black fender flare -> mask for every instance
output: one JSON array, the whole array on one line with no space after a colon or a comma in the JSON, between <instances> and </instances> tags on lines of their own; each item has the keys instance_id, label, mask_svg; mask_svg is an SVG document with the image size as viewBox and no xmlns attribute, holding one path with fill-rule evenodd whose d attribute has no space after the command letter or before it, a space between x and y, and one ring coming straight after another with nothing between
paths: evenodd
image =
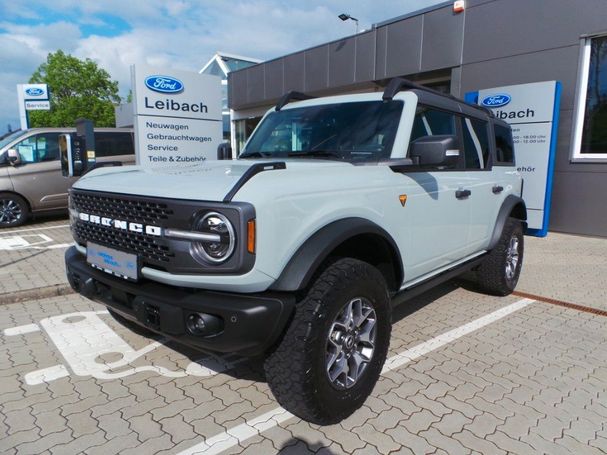
<instances>
[{"instance_id":1,"label":"black fender flare","mask_svg":"<svg viewBox=\"0 0 607 455\"><path fill-rule=\"evenodd\" d=\"M278 278L269 289L276 291L298 291L306 288L318 268L334 249L349 239L362 234L372 234L380 237L387 242L391 249L398 269L396 278L402 282L403 276L403 267L401 255L396 243L390 234L378 225L366 219L353 217L339 220L331 223L318 230L301 245L291 258Z\"/></svg>"},{"instance_id":2,"label":"black fender flare","mask_svg":"<svg viewBox=\"0 0 607 455\"><path fill-rule=\"evenodd\" d=\"M522 198L514 195L508 195L502 204L498 213L489 245L487 250L492 250L497 244L500 238L506 222L513 212L518 216L515 216L524 222L524 228L526 228L527 213L526 204Z\"/></svg>"}]
</instances>

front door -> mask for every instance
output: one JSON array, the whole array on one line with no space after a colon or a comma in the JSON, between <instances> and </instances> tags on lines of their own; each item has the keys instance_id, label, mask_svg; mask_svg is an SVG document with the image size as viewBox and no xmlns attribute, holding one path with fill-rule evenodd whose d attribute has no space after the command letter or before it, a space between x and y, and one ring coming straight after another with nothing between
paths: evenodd
<instances>
[{"instance_id":1,"label":"front door","mask_svg":"<svg viewBox=\"0 0 607 455\"><path fill-rule=\"evenodd\" d=\"M21 164L9 167L8 170L15 192L21 194L30 202L32 210L47 210L67 208L68 189L76 179L62 177L59 158L58 137L59 133L41 133L30 136L18 143L14 147L20 155Z\"/></svg>"}]
</instances>

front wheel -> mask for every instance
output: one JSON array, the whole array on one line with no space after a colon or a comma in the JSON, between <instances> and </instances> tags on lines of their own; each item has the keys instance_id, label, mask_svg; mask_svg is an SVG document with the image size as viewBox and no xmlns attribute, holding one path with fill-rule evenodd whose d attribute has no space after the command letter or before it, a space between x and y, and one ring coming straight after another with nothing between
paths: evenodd
<instances>
[{"instance_id":1,"label":"front wheel","mask_svg":"<svg viewBox=\"0 0 607 455\"><path fill-rule=\"evenodd\" d=\"M13 227L21 225L27 220L29 213L27 202L20 196L10 193L0 193L0 228L5 227Z\"/></svg>"},{"instance_id":2,"label":"front wheel","mask_svg":"<svg viewBox=\"0 0 607 455\"><path fill-rule=\"evenodd\" d=\"M493 295L505 296L513 292L515 288L519 278L523 260L524 246L524 237L521 222L517 219L509 218L505 225L498 243L481 264L477 272L477 280L481 288L485 291Z\"/></svg>"},{"instance_id":3,"label":"front wheel","mask_svg":"<svg viewBox=\"0 0 607 455\"><path fill-rule=\"evenodd\" d=\"M290 412L307 421L322 425L337 423L350 415L360 407L372 391L385 361L389 345L391 328L391 307L386 284L382 275L375 267L356 259L341 259L327 268L315 282L304 299L298 303L294 318L279 346L266 360L264 366L268 383L278 402Z\"/></svg>"}]
</instances>

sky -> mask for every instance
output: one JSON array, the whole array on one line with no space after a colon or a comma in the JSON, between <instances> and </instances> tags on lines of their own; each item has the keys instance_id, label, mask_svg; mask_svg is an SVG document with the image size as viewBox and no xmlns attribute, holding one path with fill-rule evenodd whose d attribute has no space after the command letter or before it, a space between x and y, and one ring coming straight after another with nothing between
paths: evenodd
<instances>
[{"instance_id":1,"label":"sky","mask_svg":"<svg viewBox=\"0 0 607 455\"><path fill-rule=\"evenodd\" d=\"M121 96L126 96L130 88L130 65L140 63L170 69L197 71L218 51L266 60L356 33L355 22L341 21L336 15L345 12L358 19L360 29L369 29L372 24L439 3L444 0L328 0L324 1L250 0L55 0L0 0L0 72L3 82L0 86L0 134L6 132L10 123L13 130L19 128L19 120L16 85L27 82L37 67L46 60L47 55L60 49L81 59L90 58L119 82Z\"/></svg>"}]
</instances>

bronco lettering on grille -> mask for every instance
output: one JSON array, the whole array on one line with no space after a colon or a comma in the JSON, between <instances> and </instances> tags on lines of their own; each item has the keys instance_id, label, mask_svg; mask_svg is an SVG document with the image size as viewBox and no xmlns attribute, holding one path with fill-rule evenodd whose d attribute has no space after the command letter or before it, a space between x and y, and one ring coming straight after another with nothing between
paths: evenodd
<instances>
[{"instance_id":1,"label":"bronco lettering on grille","mask_svg":"<svg viewBox=\"0 0 607 455\"><path fill-rule=\"evenodd\" d=\"M97 215L93 215L85 213L79 213L78 217L81 221L113 228L136 233L144 233L148 235L158 236L162 236L162 228L154 225L146 225L139 223L129 222L124 220L114 219L107 217L102 217Z\"/></svg>"}]
</instances>

